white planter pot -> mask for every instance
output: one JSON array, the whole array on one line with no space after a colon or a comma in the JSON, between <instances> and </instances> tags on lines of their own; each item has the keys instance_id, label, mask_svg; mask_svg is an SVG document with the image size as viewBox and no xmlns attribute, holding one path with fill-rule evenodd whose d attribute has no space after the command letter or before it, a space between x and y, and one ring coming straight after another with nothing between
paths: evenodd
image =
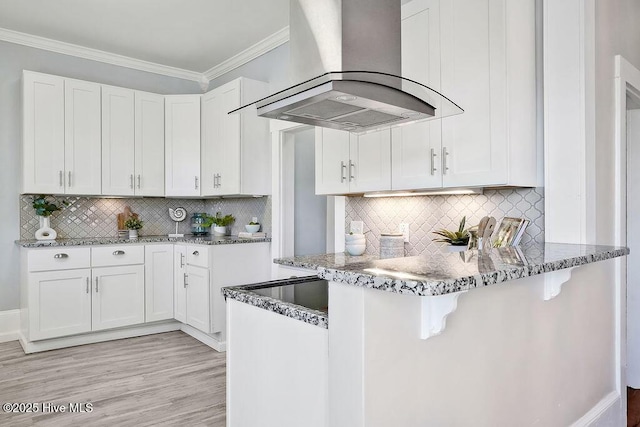
<instances>
[{"instance_id":1,"label":"white planter pot","mask_svg":"<svg viewBox=\"0 0 640 427\"><path fill-rule=\"evenodd\" d=\"M57 232L50 227L50 217L39 216L40 227L35 233L35 238L38 240L55 240L57 236Z\"/></svg>"},{"instance_id":2,"label":"white planter pot","mask_svg":"<svg viewBox=\"0 0 640 427\"><path fill-rule=\"evenodd\" d=\"M225 236L229 234L229 230L228 227L222 226L214 226L213 229L214 235L219 236Z\"/></svg>"},{"instance_id":3,"label":"white planter pot","mask_svg":"<svg viewBox=\"0 0 640 427\"><path fill-rule=\"evenodd\" d=\"M138 239L138 230L129 229L129 239L133 240Z\"/></svg>"}]
</instances>

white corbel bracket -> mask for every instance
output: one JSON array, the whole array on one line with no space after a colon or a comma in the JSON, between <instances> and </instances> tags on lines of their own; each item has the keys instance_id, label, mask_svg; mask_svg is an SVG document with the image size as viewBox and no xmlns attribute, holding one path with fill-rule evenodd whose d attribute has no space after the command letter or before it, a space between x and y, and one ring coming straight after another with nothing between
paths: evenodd
<instances>
[{"instance_id":1,"label":"white corbel bracket","mask_svg":"<svg viewBox=\"0 0 640 427\"><path fill-rule=\"evenodd\" d=\"M562 289L562 285L563 285L570 280L572 272L575 267L568 268L550 272L544 274L544 285L543 298L545 301L549 301L559 295Z\"/></svg>"},{"instance_id":2,"label":"white corbel bracket","mask_svg":"<svg viewBox=\"0 0 640 427\"><path fill-rule=\"evenodd\" d=\"M468 291L457 292L438 296L429 296L421 297L422 301L421 316L421 339L426 339L440 334L445 330L447 316L455 311L457 307L457 301L460 295Z\"/></svg>"}]
</instances>

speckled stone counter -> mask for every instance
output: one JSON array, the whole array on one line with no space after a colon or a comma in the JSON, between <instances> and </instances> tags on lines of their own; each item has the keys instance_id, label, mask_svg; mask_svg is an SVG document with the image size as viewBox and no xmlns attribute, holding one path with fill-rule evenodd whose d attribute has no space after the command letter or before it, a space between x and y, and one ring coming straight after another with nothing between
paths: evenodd
<instances>
[{"instance_id":1,"label":"speckled stone counter","mask_svg":"<svg viewBox=\"0 0 640 427\"><path fill-rule=\"evenodd\" d=\"M316 270L318 277L331 281L404 294L411 294L419 296L431 296L442 295L505 282L512 280L582 265L626 255L630 252L628 248L604 246L547 243L543 245L533 245L525 247L514 247L454 253L443 252L436 255L386 259L376 259L370 256L364 257L352 257L342 253L277 259L273 261L278 264Z\"/></svg>"},{"instance_id":2,"label":"speckled stone counter","mask_svg":"<svg viewBox=\"0 0 640 427\"><path fill-rule=\"evenodd\" d=\"M229 298L298 320L307 323L324 328L328 328L328 312L317 310L292 303L284 301L280 299L258 294L256 291L272 288L302 284L309 281L318 281L317 276L307 276L303 277L273 281L241 286L228 287L221 289L225 298Z\"/></svg>"},{"instance_id":3,"label":"speckled stone counter","mask_svg":"<svg viewBox=\"0 0 640 427\"><path fill-rule=\"evenodd\" d=\"M170 238L166 236L141 236L137 240L133 240L122 238L93 238L71 239L59 239L52 241L24 240L17 240L15 243L20 246L26 248L52 247L61 246L88 246L95 245L128 244L163 243L182 243L208 245L241 244L248 243L271 242L271 238L239 238L236 236L208 236L200 237L189 235L182 238Z\"/></svg>"}]
</instances>

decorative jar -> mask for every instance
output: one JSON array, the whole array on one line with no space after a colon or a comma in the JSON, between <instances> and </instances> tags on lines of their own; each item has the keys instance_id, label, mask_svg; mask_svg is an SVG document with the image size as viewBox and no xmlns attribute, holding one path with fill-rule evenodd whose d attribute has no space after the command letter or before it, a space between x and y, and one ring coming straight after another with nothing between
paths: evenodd
<instances>
[{"instance_id":1,"label":"decorative jar","mask_svg":"<svg viewBox=\"0 0 640 427\"><path fill-rule=\"evenodd\" d=\"M193 213L191 219L191 233L195 236L206 236L209 232L209 227L206 227L205 224L207 221L207 217L206 213Z\"/></svg>"}]
</instances>

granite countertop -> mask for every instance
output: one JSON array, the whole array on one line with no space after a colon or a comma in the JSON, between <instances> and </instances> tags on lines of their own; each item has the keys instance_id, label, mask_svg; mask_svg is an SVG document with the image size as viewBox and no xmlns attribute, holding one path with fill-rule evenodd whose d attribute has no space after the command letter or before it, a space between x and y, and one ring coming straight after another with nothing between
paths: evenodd
<instances>
[{"instance_id":1,"label":"granite countertop","mask_svg":"<svg viewBox=\"0 0 640 427\"><path fill-rule=\"evenodd\" d=\"M258 294L257 291L294 285L303 285L307 282L312 281L318 281L318 276L303 276L305 277L292 278L240 286L226 287L222 289L223 297L232 299L269 311L326 329L328 328L328 312L314 309L286 301L280 298Z\"/></svg>"},{"instance_id":2,"label":"granite countertop","mask_svg":"<svg viewBox=\"0 0 640 427\"><path fill-rule=\"evenodd\" d=\"M421 296L437 296L500 283L512 280L582 265L626 255L630 252L628 248L607 246L547 243L539 245L468 251L453 253L444 251L438 254L388 259L378 259L372 256L353 257L342 253L277 259L273 261L278 264L316 270L318 277L330 281L400 293Z\"/></svg>"},{"instance_id":3,"label":"granite countertop","mask_svg":"<svg viewBox=\"0 0 640 427\"><path fill-rule=\"evenodd\" d=\"M134 244L157 243L182 243L206 245L214 245L235 244L248 243L271 242L271 238L267 237L263 238L239 238L236 236L201 236L185 235L185 237L179 238L170 238L167 236L141 236L136 240L131 240L127 238L91 238L69 239L59 239L52 241L40 241L32 239L15 241L16 244L22 247L28 248L67 246L109 245L116 244Z\"/></svg>"}]
</instances>

